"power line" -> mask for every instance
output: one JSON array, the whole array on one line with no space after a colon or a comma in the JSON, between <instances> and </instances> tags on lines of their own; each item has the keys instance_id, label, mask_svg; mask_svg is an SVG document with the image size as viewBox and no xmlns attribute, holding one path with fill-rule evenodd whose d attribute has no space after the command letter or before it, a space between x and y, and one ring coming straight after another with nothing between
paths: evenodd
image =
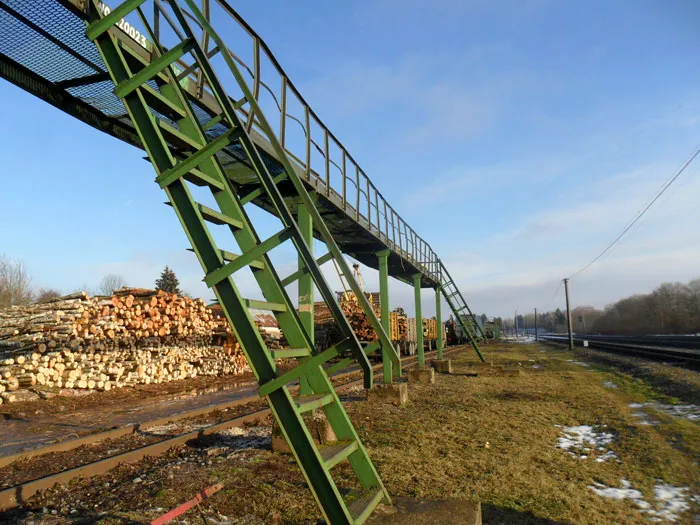
<instances>
[{"instance_id":1,"label":"power line","mask_svg":"<svg viewBox=\"0 0 700 525\"><path fill-rule=\"evenodd\" d=\"M549 307L561 288L561 286L563 282L563 280L561 280L560 279L559 284L556 290L543 310L544 311L546 312Z\"/></svg>"},{"instance_id":2,"label":"power line","mask_svg":"<svg viewBox=\"0 0 700 525\"><path fill-rule=\"evenodd\" d=\"M695 159L700 153L700 146L674 175L661 189L656 195L633 219L602 251L584 267L570 276L569 279L570 279L584 272L607 253L641 218L686 169Z\"/></svg>"}]
</instances>

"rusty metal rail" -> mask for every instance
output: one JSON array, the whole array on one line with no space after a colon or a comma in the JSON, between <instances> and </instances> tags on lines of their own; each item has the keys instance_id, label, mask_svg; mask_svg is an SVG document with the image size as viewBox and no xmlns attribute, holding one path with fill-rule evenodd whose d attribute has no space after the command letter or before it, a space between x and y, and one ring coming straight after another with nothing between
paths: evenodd
<instances>
[{"instance_id":1,"label":"rusty metal rail","mask_svg":"<svg viewBox=\"0 0 700 525\"><path fill-rule=\"evenodd\" d=\"M173 448L184 444L189 441L234 427L241 427L248 423L262 420L270 414L269 408L233 418L125 452L19 484L0 491L0 512L26 504L31 497L58 484L64 484L78 477L87 478L102 474L121 464L135 463L145 458L161 455ZM70 451L82 446L135 433L141 429L190 418L260 400L259 396L250 397L215 405L170 416L89 435L37 449L0 458L0 468L16 461L34 458L49 453ZM347 381L335 388L339 391L363 384L363 379ZM333 379L349 379L352 375L362 373L359 369L336 374ZM450 355L467 348L464 346L458 346L445 350L444 355ZM416 364L417 358L412 356L404 359L404 366L410 367ZM426 357L434 357L438 352L426 352ZM374 367L379 371L383 366L379 364Z\"/></svg>"}]
</instances>

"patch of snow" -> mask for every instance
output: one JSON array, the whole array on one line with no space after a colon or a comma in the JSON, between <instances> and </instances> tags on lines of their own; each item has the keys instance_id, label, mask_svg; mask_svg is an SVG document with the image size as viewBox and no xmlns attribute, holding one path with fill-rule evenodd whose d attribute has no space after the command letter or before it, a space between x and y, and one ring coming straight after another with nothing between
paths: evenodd
<instances>
[{"instance_id":1,"label":"patch of snow","mask_svg":"<svg viewBox=\"0 0 700 525\"><path fill-rule=\"evenodd\" d=\"M656 506L657 510L652 510L648 513L661 519L652 521L661 521L674 522L678 520L683 512L689 510L690 506L688 502L689 496L689 487L675 487L669 484L662 483L660 479L658 481L654 488L654 498L656 501Z\"/></svg>"},{"instance_id":2,"label":"patch of snow","mask_svg":"<svg viewBox=\"0 0 700 525\"><path fill-rule=\"evenodd\" d=\"M691 421L700 421L700 406L692 404L678 405L674 405L655 402L649 402L645 403L633 403L629 404L629 408L638 409L650 408L666 414L672 417L684 419ZM644 412L639 411L632 414L633 416L648 419L648 415Z\"/></svg>"},{"instance_id":3,"label":"patch of snow","mask_svg":"<svg viewBox=\"0 0 700 525\"><path fill-rule=\"evenodd\" d=\"M587 487L598 495L605 498L617 500L629 499L633 501L635 505L642 509L648 509L652 506L648 502L643 499L643 494L638 490L631 488L631 483L628 481L623 479L620 483L620 488L609 487L597 482Z\"/></svg>"},{"instance_id":4,"label":"patch of snow","mask_svg":"<svg viewBox=\"0 0 700 525\"><path fill-rule=\"evenodd\" d=\"M676 487L658 480L653 490L654 506L645 500L643 494L638 490L634 489L629 481L622 479L619 488L608 487L597 482L587 487L601 497L618 500L629 499L647 515L650 522L676 523L680 518L681 514L690 509L689 501L696 501L699 496L689 495L689 487Z\"/></svg>"},{"instance_id":5,"label":"patch of snow","mask_svg":"<svg viewBox=\"0 0 700 525\"><path fill-rule=\"evenodd\" d=\"M614 434L605 432L597 432L592 425L582 425L580 426L568 427L562 428L562 436L558 438L558 442L557 447L567 451L571 455L580 459L587 459L591 452L595 454L597 462L605 462L612 459L618 458L614 453L606 448L614 439Z\"/></svg>"},{"instance_id":6,"label":"patch of snow","mask_svg":"<svg viewBox=\"0 0 700 525\"><path fill-rule=\"evenodd\" d=\"M174 436L188 432L192 430L197 427L188 425L184 425L175 423L170 423L168 424L148 427L144 429L141 429L141 432L145 434L156 435L170 435Z\"/></svg>"},{"instance_id":7,"label":"patch of snow","mask_svg":"<svg viewBox=\"0 0 700 525\"><path fill-rule=\"evenodd\" d=\"M272 436L272 432L271 427L233 427L213 434L218 438L217 445L228 447L232 449L266 448L271 446Z\"/></svg>"},{"instance_id":8,"label":"patch of snow","mask_svg":"<svg viewBox=\"0 0 700 525\"><path fill-rule=\"evenodd\" d=\"M569 360L567 361L570 362L573 364L585 367L589 367L592 366L588 363L579 361Z\"/></svg>"},{"instance_id":9,"label":"patch of snow","mask_svg":"<svg viewBox=\"0 0 700 525\"><path fill-rule=\"evenodd\" d=\"M619 388L617 387L619 386L615 383L611 381L605 381L602 385L608 388L615 389Z\"/></svg>"}]
</instances>

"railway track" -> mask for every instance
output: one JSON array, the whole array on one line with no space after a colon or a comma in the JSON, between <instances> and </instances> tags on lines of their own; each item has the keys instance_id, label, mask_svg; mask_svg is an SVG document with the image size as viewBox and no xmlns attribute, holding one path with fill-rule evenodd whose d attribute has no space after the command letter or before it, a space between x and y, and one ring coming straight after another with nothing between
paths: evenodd
<instances>
[{"instance_id":1,"label":"railway track","mask_svg":"<svg viewBox=\"0 0 700 525\"><path fill-rule=\"evenodd\" d=\"M201 437L217 433L230 428L243 426L252 422L264 420L270 413L270 408L256 410L209 425L203 425L195 429L117 454L107 456L91 462L14 485L0 491L0 512L8 510L24 504L33 496L58 484L64 484L78 477L87 478L105 473L121 464L134 463L146 457L152 457L164 454L171 449ZM165 417L95 433L70 440L7 456L0 457L0 469L18 461L28 460L51 453L66 452L82 446L95 444L105 440L118 438L137 433L144 429L193 418L261 400L257 395L180 413ZM362 373L358 368L336 374L332 378L338 392L363 384ZM403 366L409 367L416 364L417 358L412 356L403 359ZM466 348L460 346L444 350L444 354L449 355ZM437 352L425 352L426 359L434 357ZM379 364L374 367L378 372L383 365Z\"/></svg>"},{"instance_id":2,"label":"railway track","mask_svg":"<svg viewBox=\"0 0 700 525\"><path fill-rule=\"evenodd\" d=\"M692 336L636 336L638 337L589 335L574 335L574 346L584 346L584 340L588 347L609 352L635 356L658 360L679 362L694 367L700 367L700 337ZM543 340L555 343L567 344L569 338L564 335L546 335L539 338Z\"/></svg>"}]
</instances>

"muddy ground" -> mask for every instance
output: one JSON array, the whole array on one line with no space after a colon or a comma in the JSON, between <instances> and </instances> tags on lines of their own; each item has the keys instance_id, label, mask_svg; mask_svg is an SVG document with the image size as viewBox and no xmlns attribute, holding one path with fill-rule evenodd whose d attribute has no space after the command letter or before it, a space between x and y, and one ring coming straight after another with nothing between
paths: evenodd
<instances>
[{"instance_id":1,"label":"muddy ground","mask_svg":"<svg viewBox=\"0 0 700 525\"><path fill-rule=\"evenodd\" d=\"M666 407L692 406L692 385L698 376L666 365L653 365L659 370L636 374L628 367L598 360L595 356L537 344L492 344L482 349L488 360L522 370L517 377L502 377L486 369L476 377L465 375L476 358L467 350L452 358L455 374L438 376L434 385L410 385L409 404L405 407L366 401L360 392L348 397L347 409L390 493L421 500L451 499L481 501L485 523L643 523L658 520L692 524L699 511L700 477L697 464L700 453L700 431L692 411L681 417ZM292 457L271 452L269 422L244 429L232 429L173 450L166 455L117 468L101 476L60 486L30 500L24 508L0 515L7 522L32 523L146 523L210 485L221 482L225 488L199 507L209 523L316 523L321 516ZM561 448L578 430L583 429L603 441L580 448ZM333 470L342 487L352 486L352 471L343 463ZM196 509L181 518L181 523L204 523ZM679 495L674 499L665 498L666 492Z\"/></svg>"}]
</instances>

